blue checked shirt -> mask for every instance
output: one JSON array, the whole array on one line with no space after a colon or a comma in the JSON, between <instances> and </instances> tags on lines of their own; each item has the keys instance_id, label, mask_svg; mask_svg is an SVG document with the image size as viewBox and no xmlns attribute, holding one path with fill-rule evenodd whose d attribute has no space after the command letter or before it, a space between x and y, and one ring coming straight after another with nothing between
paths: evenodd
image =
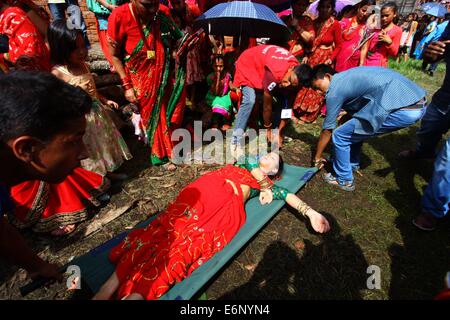
<instances>
[{"instance_id":1,"label":"blue checked shirt","mask_svg":"<svg viewBox=\"0 0 450 320\"><path fill-rule=\"evenodd\" d=\"M387 68L379 67L357 67L334 75L332 79L326 95L327 114L323 124L323 129L327 129L331 130L337 128L337 117L341 109L346 111L358 120L355 129L355 133L367 135L371 135L377 132L390 113L404 107L410 106L418 102L426 96L426 91L410 80L398 73Z\"/></svg>"}]
</instances>

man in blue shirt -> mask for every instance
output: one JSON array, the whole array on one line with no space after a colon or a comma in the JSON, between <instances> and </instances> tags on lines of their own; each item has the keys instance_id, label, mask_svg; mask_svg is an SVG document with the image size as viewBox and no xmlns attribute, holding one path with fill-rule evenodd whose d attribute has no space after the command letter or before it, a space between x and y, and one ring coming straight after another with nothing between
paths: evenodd
<instances>
[{"instance_id":1,"label":"man in blue shirt","mask_svg":"<svg viewBox=\"0 0 450 320\"><path fill-rule=\"evenodd\" d=\"M56 265L44 261L33 252L17 230L9 224L3 216L14 207L9 194L9 188L24 181L31 180L41 180L59 184L76 167L80 165L80 160L86 157L86 151L82 140L86 125L85 115L90 111L92 104L91 98L82 90L69 85L50 74L38 73L18 73L12 74L0 75L0 157L1 161L0 172L0 260L15 264L25 269L32 275L61 280L62 276Z\"/></svg>"},{"instance_id":2,"label":"man in blue shirt","mask_svg":"<svg viewBox=\"0 0 450 320\"><path fill-rule=\"evenodd\" d=\"M360 155L363 142L371 137L395 131L412 125L421 119L425 111L426 93L423 89L410 80L398 73L389 69L380 67L358 67L339 73L327 65L318 65L313 69L311 83L312 87L324 93L327 107L327 113L319 140L314 160L314 164L319 167L322 162L322 153L331 139L333 139L333 164L334 174L329 173L324 177L327 182L347 191L351 191L355 189L352 170L359 169ZM338 128L337 119L342 109L353 117Z\"/></svg>"},{"instance_id":3,"label":"man in blue shirt","mask_svg":"<svg viewBox=\"0 0 450 320\"><path fill-rule=\"evenodd\" d=\"M446 64L446 73L443 84L439 90L435 93L429 106L421 122L421 126L417 133L418 142L415 150L409 150L401 152L399 156L406 159L434 158L436 153L436 148L442 137L450 128L450 23L446 28L439 41L431 43L424 52L424 60L431 63L444 59ZM422 200L422 206L423 212L413 220L413 224L420 229L427 231L434 230L439 219L445 217L449 210L450 198L450 139L447 139L435 162L433 175L424 193Z\"/></svg>"}]
</instances>

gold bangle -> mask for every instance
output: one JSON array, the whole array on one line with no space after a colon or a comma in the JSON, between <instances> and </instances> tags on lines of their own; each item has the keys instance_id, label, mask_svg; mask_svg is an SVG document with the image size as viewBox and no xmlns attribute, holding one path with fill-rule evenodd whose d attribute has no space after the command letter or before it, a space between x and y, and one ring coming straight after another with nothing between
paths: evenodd
<instances>
[{"instance_id":1,"label":"gold bangle","mask_svg":"<svg viewBox=\"0 0 450 320\"><path fill-rule=\"evenodd\" d=\"M312 208L307 205L307 204L300 200L296 208L296 210L300 213L305 217L309 217L305 214Z\"/></svg>"}]
</instances>

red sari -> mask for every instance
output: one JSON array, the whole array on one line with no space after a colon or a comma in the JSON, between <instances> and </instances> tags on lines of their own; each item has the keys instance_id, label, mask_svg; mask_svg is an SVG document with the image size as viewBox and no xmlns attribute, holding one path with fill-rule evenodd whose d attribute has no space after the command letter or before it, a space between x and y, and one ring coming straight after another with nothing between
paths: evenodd
<instances>
[{"instance_id":1,"label":"red sari","mask_svg":"<svg viewBox=\"0 0 450 320\"><path fill-rule=\"evenodd\" d=\"M340 49L342 41L341 28L339 22L334 17L330 17L319 30L316 22L315 25L316 37L314 41L311 53L308 59L308 64L313 67L319 64L325 63L328 60L334 61ZM294 105L294 109L297 116L303 121L309 123L314 122L317 118L321 109L324 105L324 96L313 89L304 87L298 93Z\"/></svg>"},{"instance_id":2,"label":"red sari","mask_svg":"<svg viewBox=\"0 0 450 320\"><path fill-rule=\"evenodd\" d=\"M345 18L341 21L343 40L343 42L340 50L336 57L336 66L335 68L337 72L341 72L358 66L360 61L360 57L361 49L360 43L364 36L366 27L365 23L359 24L357 22L357 16L350 19Z\"/></svg>"},{"instance_id":3,"label":"red sari","mask_svg":"<svg viewBox=\"0 0 450 320\"><path fill-rule=\"evenodd\" d=\"M98 206L99 202L95 198L105 191L109 185L109 181L100 175L81 168L76 168L64 181L58 184L51 184L40 181L27 181L15 186L11 188L11 197L15 205L15 209L10 214L9 219L17 228L26 228L30 227L36 232L50 232L62 226L78 223L88 219L88 205L93 205Z\"/></svg>"},{"instance_id":4,"label":"red sari","mask_svg":"<svg viewBox=\"0 0 450 320\"><path fill-rule=\"evenodd\" d=\"M150 30L146 27L142 35L146 38L147 47L142 39L138 24L132 14L130 4L124 4L113 11L109 18L108 25L108 41L115 47L122 48L126 54L124 61L125 70L132 82L139 104L142 122L147 135L148 142L151 147L151 162L155 165L162 164L168 161L172 156L173 145L171 139L172 130L181 124L185 103L185 92L184 88L185 72L179 67L175 72L174 63L171 59L170 41L180 38L182 34L171 19L163 13L159 13L155 23ZM148 46L153 46L154 57L148 58Z\"/></svg>"},{"instance_id":5,"label":"red sari","mask_svg":"<svg viewBox=\"0 0 450 320\"><path fill-rule=\"evenodd\" d=\"M310 43L305 43L301 38L299 34L296 30L293 30L290 37L288 44L289 44L289 49L290 53L299 59L303 58L308 52L311 47L313 41ZM309 16L303 15L298 21L298 25L304 30L315 35L313 21Z\"/></svg>"},{"instance_id":6,"label":"red sari","mask_svg":"<svg viewBox=\"0 0 450 320\"><path fill-rule=\"evenodd\" d=\"M9 60L16 65L17 60L21 58L21 67L24 68L43 71L50 71L51 67L49 51L41 34L36 27L31 21L23 10L17 7L9 7L0 14L0 33L9 37ZM24 62L27 66L23 66Z\"/></svg>"},{"instance_id":7,"label":"red sari","mask_svg":"<svg viewBox=\"0 0 450 320\"><path fill-rule=\"evenodd\" d=\"M388 67L388 57L395 57L398 53L400 45L400 41L402 36L402 29L396 25L393 26L387 33L392 40L392 43L389 45L383 42L378 42L378 36L381 31L376 31L373 36L369 41L369 47L366 58L364 64L366 66L371 66Z\"/></svg>"},{"instance_id":8,"label":"red sari","mask_svg":"<svg viewBox=\"0 0 450 320\"><path fill-rule=\"evenodd\" d=\"M112 250L110 254L110 259L116 266L116 271L120 284L116 297L120 299L132 293L139 293L147 300L159 298L175 284L187 277L198 267L207 261L228 244L246 221L243 195L239 185L244 184L259 190L259 186L248 170L229 165L221 169L205 174L182 190L175 201L148 226L131 232L123 242ZM238 196L230 184L225 179L233 181L237 187Z\"/></svg>"}]
</instances>

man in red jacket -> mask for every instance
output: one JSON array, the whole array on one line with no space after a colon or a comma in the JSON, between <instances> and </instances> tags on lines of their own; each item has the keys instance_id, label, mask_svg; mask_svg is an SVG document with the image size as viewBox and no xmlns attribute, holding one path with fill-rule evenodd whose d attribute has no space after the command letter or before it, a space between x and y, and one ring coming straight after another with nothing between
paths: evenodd
<instances>
[{"instance_id":1,"label":"man in red jacket","mask_svg":"<svg viewBox=\"0 0 450 320\"><path fill-rule=\"evenodd\" d=\"M246 50L241 54L236 63L236 69L233 83L233 87L242 92L242 101L235 122L233 130L232 147L240 144L256 99L256 91L264 91L263 112L264 128L269 130L268 136L270 140L271 134L270 130L272 127L272 105L273 91L278 88L298 87L303 82L302 79L308 79L304 67L299 65L298 60L287 50L281 47L273 45L260 45Z\"/></svg>"}]
</instances>

